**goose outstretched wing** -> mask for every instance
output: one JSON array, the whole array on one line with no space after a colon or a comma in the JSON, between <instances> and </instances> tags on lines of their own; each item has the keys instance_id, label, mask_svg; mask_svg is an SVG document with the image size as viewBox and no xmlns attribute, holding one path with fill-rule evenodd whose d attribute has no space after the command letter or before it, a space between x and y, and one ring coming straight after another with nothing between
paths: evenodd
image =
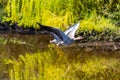
<instances>
[{"instance_id":1,"label":"goose outstretched wing","mask_svg":"<svg viewBox=\"0 0 120 80\"><path fill-rule=\"evenodd\" d=\"M75 33L78 28L80 24L80 22L79 22L75 24L68 29L64 32L67 36L73 39L75 35Z\"/></svg>"},{"instance_id":2,"label":"goose outstretched wing","mask_svg":"<svg viewBox=\"0 0 120 80\"><path fill-rule=\"evenodd\" d=\"M59 29L48 26L40 25L42 24L36 23L41 27L39 28L47 31L51 33L55 39L63 41L65 41L65 40L69 38L67 37L69 36L65 35L65 33L60 30ZM58 38L59 38L60 39L58 39Z\"/></svg>"}]
</instances>

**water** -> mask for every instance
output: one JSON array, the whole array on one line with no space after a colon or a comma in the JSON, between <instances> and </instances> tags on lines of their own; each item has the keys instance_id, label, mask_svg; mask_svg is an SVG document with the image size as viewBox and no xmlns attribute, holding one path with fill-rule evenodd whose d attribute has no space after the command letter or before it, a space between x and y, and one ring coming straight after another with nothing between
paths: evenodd
<instances>
[{"instance_id":1,"label":"water","mask_svg":"<svg viewBox=\"0 0 120 80\"><path fill-rule=\"evenodd\" d=\"M49 40L53 39L52 38L50 35L46 34L42 35L44 34L37 35L39 34L33 35L28 35L12 34L1 34L0 37L0 68L0 80L9 80L8 77L9 79L8 71L7 71L9 67L4 63L5 59L11 59L12 57L16 57L14 58L18 59L19 55L25 55L26 53L31 54L33 54L37 52L42 52L50 50L52 50L56 49L57 50L56 54L57 52L62 53L64 53L70 61L74 60L75 59L79 59L79 61L83 61L85 57L86 58L91 58L91 56L99 57L110 58L114 58L119 59L120 57L120 50L118 48L120 47L119 43L107 43L104 46L105 42L103 43L97 42L91 43L79 43L79 41L69 46L63 46L59 47L54 45L49 44Z\"/></svg>"}]
</instances>

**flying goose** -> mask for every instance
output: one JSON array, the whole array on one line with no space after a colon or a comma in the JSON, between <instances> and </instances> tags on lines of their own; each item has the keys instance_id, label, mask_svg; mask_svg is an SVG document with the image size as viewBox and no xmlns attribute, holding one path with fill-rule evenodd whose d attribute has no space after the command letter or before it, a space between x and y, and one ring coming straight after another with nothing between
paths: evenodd
<instances>
[{"instance_id":1,"label":"flying goose","mask_svg":"<svg viewBox=\"0 0 120 80\"><path fill-rule=\"evenodd\" d=\"M37 23L40 27L41 30L44 30L50 33L54 38L53 40L50 40L50 43L54 43L58 45L59 47L61 45L66 46L72 44L75 40L79 40L83 38L80 36L76 38L75 37L75 33L78 28L80 24L80 22L79 22L75 24L68 29L64 32L63 32L60 30L59 29L48 26L42 25L39 23Z\"/></svg>"}]
</instances>

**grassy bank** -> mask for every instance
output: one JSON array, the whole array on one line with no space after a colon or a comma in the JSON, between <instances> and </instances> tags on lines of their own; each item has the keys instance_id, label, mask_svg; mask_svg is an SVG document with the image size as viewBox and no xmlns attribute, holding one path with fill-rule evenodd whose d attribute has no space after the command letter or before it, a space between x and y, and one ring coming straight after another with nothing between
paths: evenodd
<instances>
[{"instance_id":1,"label":"grassy bank","mask_svg":"<svg viewBox=\"0 0 120 80\"><path fill-rule=\"evenodd\" d=\"M80 21L80 24L81 22L78 32L77 30L77 35L81 35L85 37L86 38L91 39L93 36L96 41L96 39L100 40L104 39L104 36L107 36L107 39L104 40L118 38L120 34L120 26L119 22L120 18L120 0L80 0L76 1L72 0L64 0L66 1L60 0L56 0L58 1L52 0L30 0L2 0L0 3L3 3L4 1L4 5L2 4L0 5L4 6L4 10L5 10L7 15L2 17L3 22L4 21L8 21L13 20L11 21L16 22L20 25L30 26L34 26L35 28L39 28L36 24L36 22L40 22L42 24L51 26L56 27L64 31L66 29L71 25L72 25L77 22Z\"/></svg>"},{"instance_id":2,"label":"grassy bank","mask_svg":"<svg viewBox=\"0 0 120 80\"><path fill-rule=\"evenodd\" d=\"M61 28L61 26L66 27L71 24L78 21L87 18L85 17L89 18L89 16L94 16L92 15L94 12L98 15L95 16L99 17L99 15L104 16L102 17L110 18L116 18L112 21L120 19L119 14L118 14L120 9L120 5L119 0L106 0L108 1L100 0L96 1L92 0L86 1L88 0L81 1L83 0L76 1L72 0L68 0L64 1L60 0L54 1L56 0L38 0L40 1L32 0L8 0L6 9L7 11L7 19L10 20L17 22L20 24L31 25L35 25L36 22L41 22L43 24L55 26L57 26ZM117 15L114 15L116 16L110 17L115 14ZM112 13L113 11L114 13Z\"/></svg>"}]
</instances>

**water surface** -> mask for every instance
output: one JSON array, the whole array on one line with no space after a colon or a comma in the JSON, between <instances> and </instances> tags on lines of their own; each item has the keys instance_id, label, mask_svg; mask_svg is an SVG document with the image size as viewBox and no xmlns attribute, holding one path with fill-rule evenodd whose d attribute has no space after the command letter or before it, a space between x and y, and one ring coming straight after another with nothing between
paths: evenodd
<instances>
[{"instance_id":1,"label":"water surface","mask_svg":"<svg viewBox=\"0 0 120 80\"><path fill-rule=\"evenodd\" d=\"M118 48L120 47L119 43L109 43L105 45L102 45L106 43L105 42L101 43L97 42L99 43L92 42L88 43L80 43L80 41L76 42L73 44L69 46L61 46L59 47L55 45L50 44L49 41L53 38L50 35L46 34L27 35L15 34L1 34L0 37L0 68L0 79L3 80L8 79L8 67L5 63L4 60L7 59L12 59L10 58L15 57L16 59L20 56L18 55L25 55L26 53L29 54L33 54L37 52L42 52L40 53L47 51L56 49L58 52L63 53L66 55L67 55L69 61L71 61L75 59L79 59L80 61L84 61L84 58L90 58L92 56L108 58L114 58L119 59L120 57L120 50L116 48ZM118 45L115 45L116 44Z\"/></svg>"}]
</instances>

